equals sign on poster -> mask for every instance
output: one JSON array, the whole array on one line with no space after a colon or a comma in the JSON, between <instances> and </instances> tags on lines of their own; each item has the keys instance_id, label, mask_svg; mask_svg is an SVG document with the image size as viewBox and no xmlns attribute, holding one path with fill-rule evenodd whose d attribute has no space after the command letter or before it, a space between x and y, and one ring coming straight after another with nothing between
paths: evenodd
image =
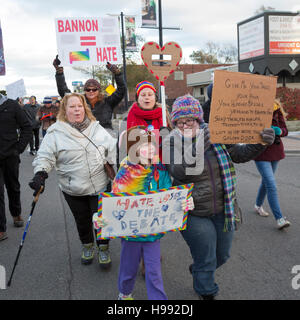
<instances>
[{"instance_id":1,"label":"equals sign on poster","mask_svg":"<svg viewBox=\"0 0 300 320\"><path fill-rule=\"evenodd\" d=\"M96 46L96 36L81 36L80 39L80 45L83 46Z\"/></svg>"}]
</instances>

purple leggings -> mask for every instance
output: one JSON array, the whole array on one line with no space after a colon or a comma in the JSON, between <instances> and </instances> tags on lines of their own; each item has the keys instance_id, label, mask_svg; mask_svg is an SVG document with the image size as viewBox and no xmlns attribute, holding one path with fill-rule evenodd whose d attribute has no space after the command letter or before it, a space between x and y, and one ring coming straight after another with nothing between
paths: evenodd
<instances>
[{"instance_id":1,"label":"purple leggings","mask_svg":"<svg viewBox=\"0 0 300 320\"><path fill-rule=\"evenodd\" d=\"M145 277L148 299L151 300L168 300L164 290L161 271L160 252L160 243L159 239L154 242L145 242L127 241L122 239L121 246L122 244L119 275L119 291L123 294L127 295L132 293L134 286L141 258L143 257L145 266Z\"/></svg>"}]
</instances>

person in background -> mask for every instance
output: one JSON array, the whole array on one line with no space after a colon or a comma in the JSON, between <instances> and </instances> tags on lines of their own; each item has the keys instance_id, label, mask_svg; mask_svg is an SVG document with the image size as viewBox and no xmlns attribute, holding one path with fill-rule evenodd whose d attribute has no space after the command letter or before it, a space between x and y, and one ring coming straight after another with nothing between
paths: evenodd
<instances>
[{"instance_id":1,"label":"person in background","mask_svg":"<svg viewBox=\"0 0 300 320\"><path fill-rule=\"evenodd\" d=\"M280 207L276 182L275 176L275 172L279 163L279 161L285 158L284 147L281 138L288 135L288 130L285 121L286 114L283 109L279 100L276 99L274 103L274 108L272 120L272 127L275 132L275 138L274 143L266 148L264 152L255 159L255 164L262 178L258 191L254 208L258 215L265 217L269 216L269 213L264 210L263 205L266 196L267 196L269 205L276 221L279 230L289 227L290 223L283 215Z\"/></svg>"},{"instance_id":2,"label":"person in background","mask_svg":"<svg viewBox=\"0 0 300 320\"><path fill-rule=\"evenodd\" d=\"M17 97L17 99L16 100L21 107L25 107L24 106L23 98L21 97Z\"/></svg>"},{"instance_id":3,"label":"person in background","mask_svg":"<svg viewBox=\"0 0 300 320\"><path fill-rule=\"evenodd\" d=\"M60 99L59 101L58 99L54 101L53 105L57 107L59 111L60 103Z\"/></svg>"},{"instance_id":4,"label":"person in background","mask_svg":"<svg viewBox=\"0 0 300 320\"><path fill-rule=\"evenodd\" d=\"M203 112L199 101L190 95L186 95L176 99L172 107L171 119L175 128L163 141L163 160L167 167L170 174L174 179L173 186L194 183L192 194L195 206L194 210L189 211L186 230L181 232L184 239L189 247L194 263L188 267L193 277L193 286L200 299L209 300L214 300L219 288L215 281L215 271L228 260L234 233L238 222L240 222L240 210L237 202L236 187L236 176L233 162L243 163L253 159L267 147L262 144L236 144L232 145L216 144L211 144L208 125L203 121ZM263 142L269 145L274 141L274 131L271 127L261 132ZM197 164L204 162L203 167Z\"/></svg>"},{"instance_id":5,"label":"person in background","mask_svg":"<svg viewBox=\"0 0 300 320\"><path fill-rule=\"evenodd\" d=\"M23 109L27 116L30 123L32 127L33 132L32 137L29 144L30 144L30 154L33 155L38 151L39 147L39 139L40 121L36 120L37 113L41 105L37 104L36 98L35 96L31 96L29 100L29 103L25 105Z\"/></svg>"},{"instance_id":6,"label":"person in background","mask_svg":"<svg viewBox=\"0 0 300 320\"><path fill-rule=\"evenodd\" d=\"M19 180L19 171L20 155L25 149L32 135L32 128L28 120L26 115L20 105L15 100L9 99L0 94L0 241L7 238L6 227L5 205L4 190L4 185L6 186L9 204L9 209L13 219L15 227L22 227L24 224L21 214L20 185ZM17 129L19 130L19 134L17 133Z\"/></svg>"},{"instance_id":7,"label":"person in background","mask_svg":"<svg viewBox=\"0 0 300 320\"><path fill-rule=\"evenodd\" d=\"M50 171L55 167L57 173L59 186L74 217L82 247L81 263L87 265L92 263L94 256L94 233L92 219L93 213L97 212L98 206L98 196L99 192L104 192L108 183L108 177L105 170L105 164L109 155L113 153L117 141L102 127L92 114L83 95L76 93L72 93L63 98L58 116L58 121L49 128L42 142L36 158L33 162L34 170L34 176L29 185L36 193L40 190L41 186L45 186L45 181ZM108 268L111 264L111 260L108 246L109 240L101 240L97 242L99 250L99 263L102 268Z\"/></svg>"},{"instance_id":8,"label":"person in background","mask_svg":"<svg viewBox=\"0 0 300 320\"><path fill-rule=\"evenodd\" d=\"M208 85L207 89L207 93L208 99L206 100L202 106L203 114L203 119L205 123L209 123L210 110L212 95L213 85L212 83Z\"/></svg>"},{"instance_id":9,"label":"person in background","mask_svg":"<svg viewBox=\"0 0 300 320\"><path fill-rule=\"evenodd\" d=\"M50 97L45 97L43 101L43 106L41 106L37 112L36 116L36 120L40 121L42 124L42 133L43 137L45 136L47 131L50 126L56 122L56 118L59 110L56 106L52 105L52 98Z\"/></svg>"}]
</instances>

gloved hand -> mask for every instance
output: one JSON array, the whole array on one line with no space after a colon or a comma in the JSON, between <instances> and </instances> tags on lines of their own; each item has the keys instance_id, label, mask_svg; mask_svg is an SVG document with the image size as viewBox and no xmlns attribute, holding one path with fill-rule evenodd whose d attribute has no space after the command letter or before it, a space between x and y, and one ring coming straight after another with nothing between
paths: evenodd
<instances>
[{"instance_id":1,"label":"gloved hand","mask_svg":"<svg viewBox=\"0 0 300 320\"><path fill-rule=\"evenodd\" d=\"M57 70L61 62L58 57L58 55L56 55L56 57L53 62L53 65L55 68Z\"/></svg>"},{"instance_id":2,"label":"gloved hand","mask_svg":"<svg viewBox=\"0 0 300 320\"><path fill-rule=\"evenodd\" d=\"M273 129L271 128L265 128L260 134L264 143L267 145L272 145L274 142L275 137L275 133Z\"/></svg>"},{"instance_id":3,"label":"gloved hand","mask_svg":"<svg viewBox=\"0 0 300 320\"><path fill-rule=\"evenodd\" d=\"M108 221L103 218L98 216L98 212L97 212L93 214L93 218L92 218L94 229L99 229L104 227L107 226L108 222Z\"/></svg>"},{"instance_id":4,"label":"gloved hand","mask_svg":"<svg viewBox=\"0 0 300 320\"><path fill-rule=\"evenodd\" d=\"M120 71L116 65L112 64L111 65L108 61L106 67L106 68L112 72L112 73L116 75L120 74Z\"/></svg>"},{"instance_id":5,"label":"gloved hand","mask_svg":"<svg viewBox=\"0 0 300 320\"><path fill-rule=\"evenodd\" d=\"M182 200L182 210L185 211L193 210L195 208L194 203L192 195L189 199Z\"/></svg>"},{"instance_id":6,"label":"gloved hand","mask_svg":"<svg viewBox=\"0 0 300 320\"><path fill-rule=\"evenodd\" d=\"M53 62L53 66L55 67L57 75L58 74L62 74L63 72L63 67L59 66L61 62L58 57L58 55L56 55L56 57Z\"/></svg>"},{"instance_id":7,"label":"gloved hand","mask_svg":"<svg viewBox=\"0 0 300 320\"><path fill-rule=\"evenodd\" d=\"M275 131L275 135L279 136L283 133L282 132L281 128L280 128L276 126L271 126L271 128Z\"/></svg>"},{"instance_id":8,"label":"gloved hand","mask_svg":"<svg viewBox=\"0 0 300 320\"><path fill-rule=\"evenodd\" d=\"M31 188L35 191L33 195L34 196L36 196L39 191L43 185L43 189L41 193L43 193L45 188L45 181L48 177L48 176L47 172L43 171L40 171L36 173L33 178L29 183L30 188Z\"/></svg>"}]
</instances>

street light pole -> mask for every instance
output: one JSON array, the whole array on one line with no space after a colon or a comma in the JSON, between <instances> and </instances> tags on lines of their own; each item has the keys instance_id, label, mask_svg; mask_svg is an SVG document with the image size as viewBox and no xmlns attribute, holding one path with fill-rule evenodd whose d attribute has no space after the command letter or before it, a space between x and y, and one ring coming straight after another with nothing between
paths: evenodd
<instances>
[{"instance_id":1,"label":"street light pole","mask_svg":"<svg viewBox=\"0 0 300 320\"><path fill-rule=\"evenodd\" d=\"M121 20L122 38L122 43L123 61L123 71L125 86L125 105L126 111L128 108L128 102L127 85L127 80L126 65L126 61L125 44L124 26L124 15L122 11L121 14Z\"/></svg>"}]
</instances>

